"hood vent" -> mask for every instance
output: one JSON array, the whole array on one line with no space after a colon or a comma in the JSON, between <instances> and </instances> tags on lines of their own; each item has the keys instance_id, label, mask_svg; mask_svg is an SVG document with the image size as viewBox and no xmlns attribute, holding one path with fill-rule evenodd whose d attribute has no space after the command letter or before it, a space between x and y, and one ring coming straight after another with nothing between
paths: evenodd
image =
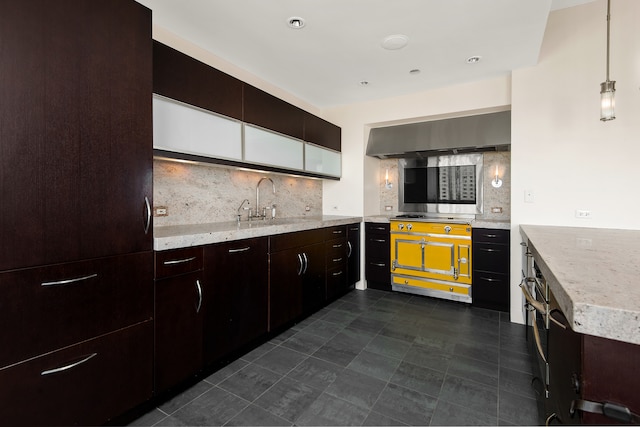
<instances>
[{"instance_id":1,"label":"hood vent","mask_svg":"<svg viewBox=\"0 0 640 427\"><path fill-rule=\"evenodd\" d=\"M370 129L366 155L381 158L406 158L431 156L437 154L495 151L509 151L511 140L511 111L494 113L394 126Z\"/></svg>"}]
</instances>

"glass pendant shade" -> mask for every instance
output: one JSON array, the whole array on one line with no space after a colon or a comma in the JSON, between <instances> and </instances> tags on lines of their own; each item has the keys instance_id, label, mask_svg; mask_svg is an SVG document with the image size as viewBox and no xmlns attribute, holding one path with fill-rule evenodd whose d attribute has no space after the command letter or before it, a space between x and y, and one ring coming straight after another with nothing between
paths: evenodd
<instances>
[{"instance_id":1,"label":"glass pendant shade","mask_svg":"<svg viewBox=\"0 0 640 427\"><path fill-rule=\"evenodd\" d=\"M600 92L601 96L601 114L600 121L606 121L615 119L615 81L607 81L601 83L601 88Z\"/></svg>"}]
</instances>

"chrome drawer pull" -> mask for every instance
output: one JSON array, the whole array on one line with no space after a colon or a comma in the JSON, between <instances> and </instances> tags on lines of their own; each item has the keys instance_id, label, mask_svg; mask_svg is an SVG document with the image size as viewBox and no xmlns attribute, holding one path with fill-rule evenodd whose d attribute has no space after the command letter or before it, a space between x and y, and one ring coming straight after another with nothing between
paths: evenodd
<instances>
[{"instance_id":1,"label":"chrome drawer pull","mask_svg":"<svg viewBox=\"0 0 640 427\"><path fill-rule=\"evenodd\" d=\"M484 277L480 277L480 279L485 281L492 282L499 282L500 280L501 279L496 279Z\"/></svg>"},{"instance_id":2,"label":"chrome drawer pull","mask_svg":"<svg viewBox=\"0 0 640 427\"><path fill-rule=\"evenodd\" d=\"M188 258L176 260L164 261L163 265L172 265L186 263L192 261L196 259L196 257L190 257Z\"/></svg>"},{"instance_id":3,"label":"chrome drawer pull","mask_svg":"<svg viewBox=\"0 0 640 427\"><path fill-rule=\"evenodd\" d=\"M373 229L378 230L385 231L387 230L383 227L370 227Z\"/></svg>"},{"instance_id":4,"label":"chrome drawer pull","mask_svg":"<svg viewBox=\"0 0 640 427\"><path fill-rule=\"evenodd\" d=\"M490 238L494 238L498 236L495 234L485 234L482 236Z\"/></svg>"},{"instance_id":5,"label":"chrome drawer pull","mask_svg":"<svg viewBox=\"0 0 640 427\"><path fill-rule=\"evenodd\" d=\"M233 249L229 249L228 252L229 253L234 253L245 252L251 249L251 247L244 247L246 248Z\"/></svg>"},{"instance_id":6,"label":"chrome drawer pull","mask_svg":"<svg viewBox=\"0 0 640 427\"><path fill-rule=\"evenodd\" d=\"M333 276L337 276L342 275L342 273L344 272L340 271L336 273L332 273Z\"/></svg>"},{"instance_id":7,"label":"chrome drawer pull","mask_svg":"<svg viewBox=\"0 0 640 427\"><path fill-rule=\"evenodd\" d=\"M92 274L90 275L84 276L82 277L64 280L49 282L45 282L41 283L41 286L52 286L65 285L87 280L98 277L98 274Z\"/></svg>"},{"instance_id":8,"label":"chrome drawer pull","mask_svg":"<svg viewBox=\"0 0 640 427\"><path fill-rule=\"evenodd\" d=\"M336 258L331 261L335 262L339 262L342 261L343 258Z\"/></svg>"},{"instance_id":9,"label":"chrome drawer pull","mask_svg":"<svg viewBox=\"0 0 640 427\"><path fill-rule=\"evenodd\" d=\"M386 264L382 263L376 263L370 262L370 264L378 267L386 267Z\"/></svg>"},{"instance_id":10,"label":"chrome drawer pull","mask_svg":"<svg viewBox=\"0 0 640 427\"><path fill-rule=\"evenodd\" d=\"M201 284L200 284L199 280L196 280L196 287L198 294L199 299L196 308L196 313L200 313L198 312L200 311L203 299L202 290Z\"/></svg>"},{"instance_id":11,"label":"chrome drawer pull","mask_svg":"<svg viewBox=\"0 0 640 427\"><path fill-rule=\"evenodd\" d=\"M331 233L336 234L342 234L343 231L341 230L335 230Z\"/></svg>"},{"instance_id":12,"label":"chrome drawer pull","mask_svg":"<svg viewBox=\"0 0 640 427\"><path fill-rule=\"evenodd\" d=\"M500 250L485 248L477 248L481 251L490 252L499 252Z\"/></svg>"},{"instance_id":13,"label":"chrome drawer pull","mask_svg":"<svg viewBox=\"0 0 640 427\"><path fill-rule=\"evenodd\" d=\"M342 247L342 244L335 244L334 243L333 248L338 248Z\"/></svg>"},{"instance_id":14,"label":"chrome drawer pull","mask_svg":"<svg viewBox=\"0 0 640 427\"><path fill-rule=\"evenodd\" d=\"M97 353L93 353L83 359L65 366L43 371L41 372L41 376L49 375L65 371L73 368L81 364L86 362L91 359L97 355Z\"/></svg>"},{"instance_id":15,"label":"chrome drawer pull","mask_svg":"<svg viewBox=\"0 0 640 427\"><path fill-rule=\"evenodd\" d=\"M372 241L381 243L385 243L388 241L384 239L371 239Z\"/></svg>"}]
</instances>

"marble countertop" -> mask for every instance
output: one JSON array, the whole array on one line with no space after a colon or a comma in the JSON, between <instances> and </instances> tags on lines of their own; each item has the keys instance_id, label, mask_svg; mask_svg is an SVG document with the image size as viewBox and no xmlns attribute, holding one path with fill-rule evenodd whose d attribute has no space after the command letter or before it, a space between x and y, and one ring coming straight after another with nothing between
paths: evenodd
<instances>
[{"instance_id":1,"label":"marble countertop","mask_svg":"<svg viewBox=\"0 0 640 427\"><path fill-rule=\"evenodd\" d=\"M203 245L285 233L361 222L363 217L325 215L314 217L279 218L273 220L260 220L236 222L226 222L199 224L167 226L154 227L154 250L158 251Z\"/></svg>"},{"instance_id":2,"label":"marble countertop","mask_svg":"<svg viewBox=\"0 0 640 427\"><path fill-rule=\"evenodd\" d=\"M582 333L640 345L640 230L605 229L551 226L520 225L521 235L528 241L534 257L562 310L575 331Z\"/></svg>"},{"instance_id":3,"label":"marble countertop","mask_svg":"<svg viewBox=\"0 0 640 427\"><path fill-rule=\"evenodd\" d=\"M509 221L495 220L471 220L470 223L472 227L479 228L501 229L506 230L511 230L511 225ZM393 219L395 215L393 216L377 215L372 216L368 216L364 217L364 222L381 223L389 223L390 219ZM447 222L445 219L438 222ZM410 219L405 219L408 221Z\"/></svg>"}]
</instances>

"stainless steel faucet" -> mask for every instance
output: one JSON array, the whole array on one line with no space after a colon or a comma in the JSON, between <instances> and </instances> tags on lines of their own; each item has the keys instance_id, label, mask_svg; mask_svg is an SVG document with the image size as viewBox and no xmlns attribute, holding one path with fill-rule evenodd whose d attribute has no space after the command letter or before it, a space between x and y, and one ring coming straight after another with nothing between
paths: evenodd
<instances>
[{"instance_id":1,"label":"stainless steel faucet","mask_svg":"<svg viewBox=\"0 0 640 427\"><path fill-rule=\"evenodd\" d=\"M262 214L261 215L259 211L260 209L260 184L265 180L271 181L273 194L276 194L275 185L272 179L267 177L262 177L259 181L256 187L256 201L254 217L260 217L264 219L266 218L266 207Z\"/></svg>"}]
</instances>

